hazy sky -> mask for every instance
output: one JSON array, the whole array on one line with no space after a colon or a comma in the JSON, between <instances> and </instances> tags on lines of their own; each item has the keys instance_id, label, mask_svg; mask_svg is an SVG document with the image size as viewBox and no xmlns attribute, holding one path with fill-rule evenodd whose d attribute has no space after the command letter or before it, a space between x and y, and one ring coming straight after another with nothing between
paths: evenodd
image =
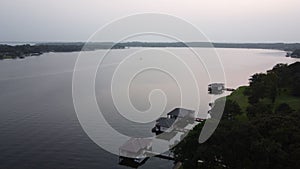
<instances>
[{"instance_id":1,"label":"hazy sky","mask_svg":"<svg viewBox=\"0 0 300 169\"><path fill-rule=\"evenodd\" d=\"M300 42L300 0L104 0L4 0L0 0L0 41L84 41L101 26L113 20L129 15L147 12L157 12L177 16L186 20L197 26L201 30L213 41L224 42Z\"/></svg>"}]
</instances>

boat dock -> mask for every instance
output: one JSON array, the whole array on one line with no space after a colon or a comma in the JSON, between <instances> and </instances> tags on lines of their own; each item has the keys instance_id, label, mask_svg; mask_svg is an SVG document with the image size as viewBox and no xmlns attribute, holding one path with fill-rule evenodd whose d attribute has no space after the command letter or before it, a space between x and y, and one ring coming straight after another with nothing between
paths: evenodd
<instances>
[{"instance_id":1,"label":"boat dock","mask_svg":"<svg viewBox=\"0 0 300 169\"><path fill-rule=\"evenodd\" d=\"M171 154L173 153L166 154L162 154L151 151L146 151L145 153L150 156L151 156L163 159L170 160L175 160L173 155Z\"/></svg>"},{"instance_id":2,"label":"boat dock","mask_svg":"<svg viewBox=\"0 0 300 169\"><path fill-rule=\"evenodd\" d=\"M231 88L225 88L225 84L223 83L213 83L208 85L208 90L209 94L213 94L216 95L221 94L225 91L235 91L235 89Z\"/></svg>"}]
</instances>

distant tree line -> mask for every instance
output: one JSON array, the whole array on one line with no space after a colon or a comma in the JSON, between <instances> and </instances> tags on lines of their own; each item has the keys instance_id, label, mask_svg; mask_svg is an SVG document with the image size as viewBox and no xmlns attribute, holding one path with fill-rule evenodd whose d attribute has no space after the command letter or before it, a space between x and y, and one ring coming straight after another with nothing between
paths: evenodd
<instances>
[{"instance_id":1,"label":"distant tree line","mask_svg":"<svg viewBox=\"0 0 300 169\"><path fill-rule=\"evenodd\" d=\"M275 49L289 51L293 51L297 49L300 49L300 44L298 43L248 43L219 43L199 42L185 42L187 43L181 42L126 42L124 43L119 43L122 45L128 47L206 47L225 48L243 48L262 49Z\"/></svg>"},{"instance_id":2,"label":"distant tree line","mask_svg":"<svg viewBox=\"0 0 300 169\"><path fill-rule=\"evenodd\" d=\"M77 52L83 50L87 50L108 49L110 48L115 49L121 49L125 48L125 47L119 44L112 44L92 43L86 43L88 44L80 43L48 43L50 44L45 43L47 44L28 45L30 44L24 45L11 46L9 45L0 45L0 59L13 58L11 59L19 58L23 58L29 56L36 56L49 52Z\"/></svg>"},{"instance_id":3,"label":"distant tree line","mask_svg":"<svg viewBox=\"0 0 300 169\"><path fill-rule=\"evenodd\" d=\"M34 45L20 45L16 46L4 45L0 45L0 59L11 58L23 58L28 56L37 55L41 55L42 53L53 52L77 52L83 50L87 50L108 49L112 48L113 49L123 49L126 47L196 47L213 48L211 47L220 48L241 48L264 49L275 49L289 51L295 51L290 55L293 57L300 57L300 51L296 49L300 49L300 43L293 43L289 44L283 43L220 43L198 42L186 42L188 43L180 42L129 42L119 43L115 44L111 42L91 42L87 43L79 42L73 42L71 43L42 43Z\"/></svg>"},{"instance_id":4,"label":"distant tree line","mask_svg":"<svg viewBox=\"0 0 300 169\"><path fill-rule=\"evenodd\" d=\"M300 49L295 50L292 54L291 52L291 57L298 58L300 58Z\"/></svg>"}]
</instances>

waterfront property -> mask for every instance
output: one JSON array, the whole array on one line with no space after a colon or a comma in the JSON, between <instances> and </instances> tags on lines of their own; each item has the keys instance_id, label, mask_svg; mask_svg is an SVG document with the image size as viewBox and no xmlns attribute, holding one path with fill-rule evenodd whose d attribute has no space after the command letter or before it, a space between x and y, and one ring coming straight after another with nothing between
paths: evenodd
<instances>
[{"instance_id":1,"label":"waterfront property","mask_svg":"<svg viewBox=\"0 0 300 169\"><path fill-rule=\"evenodd\" d=\"M120 147L119 148L119 164L122 165L130 167L137 168L145 163L151 156L161 158L161 159L174 160L173 154L170 152L167 154L163 154L152 151L152 139L144 138L131 138Z\"/></svg>"},{"instance_id":2,"label":"waterfront property","mask_svg":"<svg viewBox=\"0 0 300 169\"><path fill-rule=\"evenodd\" d=\"M213 83L208 85L208 90L210 94L222 94L224 92L225 88L225 84L223 83Z\"/></svg>"},{"instance_id":3,"label":"waterfront property","mask_svg":"<svg viewBox=\"0 0 300 169\"><path fill-rule=\"evenodd\" d=\"M190 110L182 108L176 108L174 109L166 115L168 115L168 118L172 119L176 119L180 118L179 119L187 117L194 118L195 114L196 113L192 110Z\"/></svg>"},{"instance_id":4,"label":"waterfront property","mask_svg":"<svg viewBox=\"0 0 300 169\"><path fill-rule=\"evenodd\" d=\"M158 133L165 132L170 128L171 128L174 123L176 119L172 118L162 117L158 119L157 118L155 126L152 130L152 132Z\"/></svg>"},{"instance_id":5,"label":"waterfront property","mask_svg":"<svg viewBox=\"0 0 300 169\"><path fill-rule=\"evenodd\" d=\"M151 139L139 138L131 138L120 147L119 148L119 155L120 163L122 160L126 160L130 159L134 162L138 163L142 163L147 157L145 154L146 151L150 151L152 146L152 141Z\"/></svg>"},{"instance_id":6,"label":"waterfront property","mask_svg":"<svg viewBox=\"0 0 300 169\"><path fill-rule=\"evenodd\" d=\"M174 128L183 128L189 124L194 122L195 118L195 111L182 108L176 108L167 114L167 117L162 117L156 120L156 122L155 126L152 130L152 132L159 134L168 130L172 130Z\"/></svg>"},{"instance_id":7,"label":"waterfront property","mask_svg":"<svg viewBox=\"0 0 300 169\"><path fill-rule=\"evenodd\" d=\"M0 123L9 126L0 128L0 146L4 151L0 151L0 155L1 159L0 168L8 168L5 166L10 166L16 152L23 150L22 153L18 153L18 163L14 163L15 168L34 168L47 168L46 165L51 163L51 168L71 168L75 166L78 168L126 168L119 165L118 157L104 151L97 149L96 145L88 139L84 139L85 136L79 125L73 125L78 122L73 106L73 102L66 98L70 98L71 92L68 84L72 84L72 77L74 68L74 62L78 55L77 53L49 53L39 57L35 57L25 60L12 60L0 61L1 83L1 102ZM230 61L224 63L225 68L225 73L231 75L226 77L225 88L228 82L232 87L239 86L248 82L248 77L251 72L264 72L276 63L291 63L296 60L284 57L285 52L275 52L271 50L217 49L221 59ZM101 97L105 96L101 91L105 91L105 85L109 80L113 71L108 71L108 75L103 77L99 75L96 79L96 92L97 98L104 98L99 103L102 109L107 109L106 112L114 112L113 103L110 97ZM154 127L155 122L149 128L147 123L144 127L137 123L130 123L130 125L125 121L116 119L113 124L117 129L129 135L138 135L134 132L142 133L147 136L150 130ZM144 165L145 168L172 168L174 162L154 158L150 158ZM114 58L119 58L126 57L126 52L135 52L135 48L113 52L113 57L108 57L108 63L114 63ZM133 94L132 101L134 105L144 105L144 100L139 98L143 98L148 94L146 90L142 95ZM84 60L88 62L87 66L103 52L100 50L96 52L85 52L89 54ZM109 137L101 137L100 140L111 149L115 148L115 140L107 139ZM155 137L161 141L168 141L164 138L171 138L176 132L172 133L164 133ZM298 106L299 102L292 97L289 103L293 106ZM290 91L282 91L278 98L283 99ZM138 87L148 87L149 81L142 81ZM202 96L206 96L209 92L206 92L209 81L203 81L206 85ZM168 99L168 105L176 105L175 99ZM62 158L74 155L82 159L78 161L71 158ZM51 152L48 156L41 156L40 150L46 151L44 153ZM202 100L206 106L212 99ZM54 141L46 145L42 140L46 141L50 139ZM42 163L49 158L55 159L48 163ZM26 152L33 144L40 148L31 148L29 152ZM22 123L14 123L8 119L13 119ZM165 85L166 80L161 79L161 85ZM132 91L140 91L133 85ZM169 141L172 143L178 137L176 136ZM176 53L177 49L170 48L169 50ZM70 140L79 144L78 145L70 144ZM203 111L203 113L209 110L208 105ZM10 137L6 137L8 133L15 134ZM189 54L181 59L192 57ZM200 52L206 49L194 49ZM242 66L247 61L247 67ZM141 106L142 110L149 108ZM56 134L51 134L54 128ZM160 61L165 57L158 57ZM166 91L173 98L174 95ZM242 68L241 72L235 71ZM295 84L295 89L300 89ZM132 112L126 111L126 115ZM238 102L240 97L236 97ZM56 143L56 141L61 141L61 143ZM179 49L185 51L188 49ZM165 113L167 118L167 113L173 109ZM176 133L179 135L183 133Z\"/></svg>"}]
</instances>

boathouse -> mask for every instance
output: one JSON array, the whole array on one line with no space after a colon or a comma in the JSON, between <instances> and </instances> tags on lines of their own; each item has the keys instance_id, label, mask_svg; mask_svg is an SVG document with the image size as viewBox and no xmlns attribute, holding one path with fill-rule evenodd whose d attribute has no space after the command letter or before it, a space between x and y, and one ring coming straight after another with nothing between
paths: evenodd
<instances>
[{"instance_id":1,"label":"boathouse","mask_svg":"<svg viewBox=\"0 0 300 169\"><path fill-rule=\"evenodd\" d=\"M119 148L119 158L124 159L128 159L128 158L132 159L136 162L139 163L146 159L147 157L145 154L145 152L151 150L152 146L152 141L151 139L139 138L131 138L120 147Z\"/></svg>"},{"instance_id":2,"label":"boathouse","mask_svg":"<svg viewBox=\"0 0 300 169\"><path fill-rule=\"evenodd\" d=\"M208 90L210 94L222 94L224 92L225 88L225 84L223 83L213 83L208 85Z\"/></svg>"}]
</instances>

